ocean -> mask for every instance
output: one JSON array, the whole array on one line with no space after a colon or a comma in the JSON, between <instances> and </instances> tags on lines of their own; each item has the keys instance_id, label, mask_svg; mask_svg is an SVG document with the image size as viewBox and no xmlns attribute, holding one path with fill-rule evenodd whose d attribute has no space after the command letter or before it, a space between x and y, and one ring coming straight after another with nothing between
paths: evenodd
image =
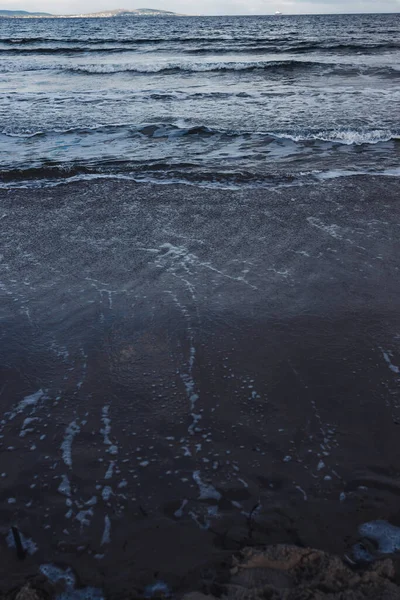
<instances>
[{"instance_id":1,"label":"ocean","mask_svg":"<svg viewBox=\"0 0 400 600\"><path fill-rule=\"evenodd\" d=\"M29 577L44 598L52 591L69 600L179 597L189 590L223 593L234 554L246 547L285 544L328 551L358 569L400 548L399 508L400 438L400 243L399 183L400 15L72 19L0 19L0 551L0 595L21 587ZM345 580L335 581L328 571L332 594L347 591ZM18 557L12 526L20 532L26 559ZM320 561L313 575L320 581ZM309 561L303 573L310 580Z\"/></svg>"},{"instance_id":2,"label":"ocean","mask_svg":"<svg viewBox=\"0 0 400 600\"><path fill-rule=\"evenodd\" d=\"M338 174L371 173L399 174L400 15L369 15L80 19L0 19L0 158L1 182L8 185L26 182L37 185L96 176L123 176L139 181L185 182L226 187L273 185L277 183L308 182Z\"/></svg>"}]
</instances>

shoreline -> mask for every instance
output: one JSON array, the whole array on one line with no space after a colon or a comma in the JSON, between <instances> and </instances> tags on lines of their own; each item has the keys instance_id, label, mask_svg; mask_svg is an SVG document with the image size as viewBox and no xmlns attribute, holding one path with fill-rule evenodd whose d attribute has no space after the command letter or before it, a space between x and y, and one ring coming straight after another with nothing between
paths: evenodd
<instances>
[{"instance_id":1,"label":"shoreline","mask_svg":"<svg viewBox=\"0 0 400 600\"><path fill-rule=\"evenodd\" d=\"M296 188L302 186L310 187L320 185L333 180L373 179L386 178L395 180L400 177L400 168L391 167L379 172L335 170L325 171L311 174L294 173L288 176L284 173L271 175L269 179L265 175L263 182L255 180L251 183L242 181L229 183L229 180L219 182L193 179L161 179L143 178L133 175L121 173L83 173L63 178L46 179L35 177L28 173L29 179L22 179L18 181L9 179L9 171L5 182L0 182L0 191L23 190L30 189L35 190L55 188L66 185L84 184L109 182L125 182L134 186L186 186L197 189L242 192L265 192L288 188ZM48 167L50 173L58 167ZM302 180L303 176L312 178Z\"/></svg>"},{"instance_id":2,"label":"shoreline","mask_svg":"<svg viewBox=\"0 0 400 600\"><path fill-rule=\"evenodd\" d=\"M398 525L399 418L398 386L400 358L398 203L398 179L363 176L295 187L237 191L105 181L73 183L55 188L0 191L4 245L1 267L2 319L1 378L2 398L0 472L4 474L0 499L0 543L7 559L0 571L3 593L5 577L14 588L48 562L72 566L80 584L104 588L106 597L120 597L127 589L141 591L159 579L183 593L216 569L249 540L248 518L252 513L252 542L263 546L284 543L316 548L342 556L353 552L361 524L379 519ZM23 562L17 560L5 540L12 523L39 548Z\"/></svg>"}]
</instances>

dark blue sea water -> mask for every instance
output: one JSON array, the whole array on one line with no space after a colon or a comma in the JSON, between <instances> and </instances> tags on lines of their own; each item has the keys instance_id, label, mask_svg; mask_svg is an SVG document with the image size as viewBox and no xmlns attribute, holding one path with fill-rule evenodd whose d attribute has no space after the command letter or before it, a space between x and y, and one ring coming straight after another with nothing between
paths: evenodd
<instances>
[{"instance_id":1,"label":"dark blue sea water","mask_svg":"<svg viewBox=\"0 0 400 600\"><path fill-rule=\"evenodd\" d=\"M263 184L312 179L351 172L397 173L400 163L400 15L346 15L328 16L143 18L87 19L0 19L0 156L1 182L9 184L34 179L36 183L90 175L122 175L142 180L185 181L224 185Z\"/></svg>"}]
</instances>

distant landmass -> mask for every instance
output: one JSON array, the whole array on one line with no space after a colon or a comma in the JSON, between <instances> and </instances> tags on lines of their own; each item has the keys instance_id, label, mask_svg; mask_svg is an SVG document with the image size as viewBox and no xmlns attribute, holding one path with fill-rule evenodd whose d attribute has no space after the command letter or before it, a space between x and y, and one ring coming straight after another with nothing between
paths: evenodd
<instances>
[{"instance_id":1,"label":"distant landmass","mask_svg":"<svg viewBox=\"0 0 400 600\"><path fill-rule=\"evenodd\" d=\"M131 10L120 9L84 14L62 15L54 15L49 13L24 11L0 10L0 17L15 18L109 18L132 17L141 17L145 16L156 17L172 17L185 16L174 12L148 8L142 8Z\"/></svg>"},{"instance_id":2,"label":"distant landmass","mask_svg":"<svg viewBox=\"0 0 400 600\"><path fill-rule=\"evenodd\" d=\"M49 17L53 16L49 13L37 12L31 12L19 10L14 11L10 10L0 10L0 17Z\"/></svg>"}]
</instances>

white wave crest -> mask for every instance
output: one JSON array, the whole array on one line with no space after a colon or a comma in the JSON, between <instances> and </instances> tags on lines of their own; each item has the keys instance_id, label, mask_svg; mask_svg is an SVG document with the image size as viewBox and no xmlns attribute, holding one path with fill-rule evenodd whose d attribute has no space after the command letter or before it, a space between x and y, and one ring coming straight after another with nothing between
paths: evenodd
<instances>
[{"instance_id":1,"label":"white wave crest","mask_svg":"<svg viewBox=\"0 0 400 600\"><path fill-rule=\"evenodd\" d=\"M312 133L302 133L296 134L288 133L284 133L271 134L277 137L292 140L296 142L310 141L310 140L331 142L349 145L375 144L400 139L400 133L384 129L377 129L368 131L346 130L341 130L323 131Z\"/></svg>"},{"instance_id":2,"label":"white wave crest","mask_svg":"<svg viewBox=\"0 0 400 600\"><path fill-rule=\"evenodd\" d=\"M71 66L68 70L73 72L93 74L109 74L127 72L142 74L152 74L178 71L191 72L234 71L239 71L275 68L291 66L309 66L312 64L319 65L319 63L310 63L309 61L293 60L278 60L274 61L231 61L209 62L201 62L193 63L189 62L171 63L169 62L149 65L151 64L133 66L129 64L84 64Z\"/></svg>"}]
</instances>

